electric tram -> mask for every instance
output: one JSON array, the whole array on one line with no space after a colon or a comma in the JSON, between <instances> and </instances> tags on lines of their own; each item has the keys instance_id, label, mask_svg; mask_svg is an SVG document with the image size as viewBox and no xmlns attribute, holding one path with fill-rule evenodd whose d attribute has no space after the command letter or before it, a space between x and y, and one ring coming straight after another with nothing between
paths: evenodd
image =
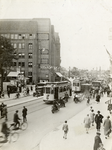
<instances>
[{"instance_id":1,"label":"electric tram","mask_svg":"<svg viewBox=\"0 0 112 150\"><path fill-rule=\"evenodd\" d=\"M73 79L72 87L72 91L76 92L76 93L81 91L81 81L79 79L75 79L74 81Z\"/></svg>"},{"instance_id":2,"label":"electric tram","mask_svg":"<svg viewBox=\"0 0 112 150\"><path fill-rule=\"evenodd\" d=\"M65 97L65 93L67 93L69 97L70 96L71 96L72 93L71 82L65 81L61 81L63 82L47 82L45 86L44 85L43 97L43 101L46 103L51 103L55 100L59 100L60 98L64 98Z\"/></svg>"}]
</instances>

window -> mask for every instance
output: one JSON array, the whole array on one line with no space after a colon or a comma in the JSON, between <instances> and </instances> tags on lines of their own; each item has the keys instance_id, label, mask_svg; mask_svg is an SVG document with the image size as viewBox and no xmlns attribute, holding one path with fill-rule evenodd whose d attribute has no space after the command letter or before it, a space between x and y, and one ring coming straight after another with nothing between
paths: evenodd
<instances>
[{"instance_id":1,"label":"window","mask_svg":"<svg viewBox=\"0 0 112 150\"><path fill-rule=\"evenodd\" d=\"M29 62L28 65L28 67L32 67L32 62Z\"/></svg>"},{"instance_id":2,"label":"window","mask_svg":"<svg viewBox=\"0 0 112 150\"><path fill-rule=\"evenodd\" d=\"M32 39L33 38L32 34L29 34L29 39Z\"/></svg>"},{"instance_id":3,"label":"window","mask_svg":"<svg viewBox=\"0 0 112 150\"><path fill-rule=\"evenodd\" d=\"M15 47L13 48L17 48L17 44L15 42L13 46Z\"/></svg>"},{"instance_id":4,"label":"window","mask_svg":"<svg viewBox=\"0 0 112 150\"><path fill-rule=\"evenodd\" d=\"M46 94L49 94L50 92L50 88L46 87Z\"/></svg>"},{"instance_id":5,"label":"window","mask_svg":"<svg viewBox=\"0 0 112 150\"><path fill-rule=\"evenodd\" d=\"M19 39L22 39L22 37L20 33L19 35Z\"/></svg>"},{"instance_id":6,"label":"window","mask_svg":"<svg viewBox=\"0 0 112 150\"><path fill-rule=\"evenodd\" d=\"M16 66L18 64L15 62L13 62L13 66Z\"/></svg>"},{"instance_id":7,"label":"window","mask_svg":"<svg viewBox=\"0 0 112 150\"><path fill-rule=\"evenodd\" d=\"M14 39L14 34L11 34L11 39Z\"/></svg>"},{"instance_id":8,"label":"window","mask_svg":"<svg viewBox=\"0 0 112 150\"><path fill-rule=\"evenodd\" d=\"M32 53L29 53L29 58L32 58Z\"/></svg>"},{"instance_id":9,"label":"window","mask_svg":"<svg viewBox=\"0 0 112 150\"><path fill-rule=\"evenodd\" d=\"M19 48L22 48L22 46L20 42L19 44Z\"/></svg>"},{"instance_id":10,"label":"window","mask_svg":"<svg viewBox=\"0 0 112 150\"><path fill-rule=\"evenodd\" d=\"M18 39L18 34L15 34L15 39Z\"/></svg>"},{"instance_id":11,"label":"window","mask_svg":"<svg viewBox=\"0 0 112 150\"><path fill-rule=\"evenodd\" d=\"M22 62L21 65L23 67L25 67L25 62Z\"/></svg>"},{"instance_id":12,"label":"window","mask_svg":"<svg viewBox=\"0 0 112 150\"><path fill-rule=\"evenodd\" d=\"M49 60L45 58L42 58L41 61L41 63L46 64L50 63L49 62Z\"/></svg>"},{"instance_id":13,"label":"window","mask_svg":"<svg viewBox=\"0 0 112 150\"><path fill-rule=\"evenodd\" d=\"M28 72L28 76L32 76L32 72Z\"/></svg>"},{"instance_id":14,"label":"window","mask_svg":"<svg viewBox=\"0 0 112 150\"><path fill-rule=\"evenodd\" d=\"M21 66L21 62L18 62L18 66Z\"/></svg>"},{"instance_id":15,"label":"window","mask_svg":"<svg viewBox=\"0 0 112 150\"><path fill-rule=\"evenodd\" d=\"M22 49L26 48L25 47L25 44L23 42L21 45Z\"/></svg>"},{"instance_id":16,"label":"window","mask_svg":"<svg viewBox=\"0 0 112 150\"><path fill-rule=\"evenodd\" d=\"M18 54L19 58L21 58L22 54L20 53Z\"/></svg>"},{"instance_id":17,"label":"window","mask_svg":"<svg viewBox=\"0 0 112 150\"><path fill-rule=\"evenodd\" d=\"M30 48L28 49L33 49L33 44L31 43L29 43L28 47Z\"/></svg>"},{"instance_id":18,"label":"window","mask_svg":"<svg viewBox=\"0 0 112 150\"><path fill-rule=\"evenodd\" d=\"M25 58L25 54L23 52L21 58Z\"/></svg>"}]
</instances>

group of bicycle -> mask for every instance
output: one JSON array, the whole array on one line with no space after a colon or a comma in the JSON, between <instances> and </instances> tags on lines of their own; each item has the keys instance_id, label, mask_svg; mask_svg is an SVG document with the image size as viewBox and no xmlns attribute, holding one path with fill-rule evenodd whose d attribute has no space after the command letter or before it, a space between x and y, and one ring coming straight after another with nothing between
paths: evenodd
<instances>
[{"instance_id":1,"label":"group of bicycle","mask_svg":"<svg viewBox=\"0 0 112 150\"><path fill-rule=\"evenodd\" d=\"M0 143L7 142L10 135L10 141L11 139L14 143L18 138L18 132L11 132L19 129L24 130L26 129L28 125L27 120L27 116L26 118L27 114L27 110L28 111L26 107L24 105L23 107L22 113L23 119L23 120L20 118L18 114L19 112L20 111L16 110L13 117L13 122L8 128L8 124L7 121L9 120L4 117L1 117L4 119L2 123L1 130L2 136L0 136Z\"/></svg>"}]
</instances>

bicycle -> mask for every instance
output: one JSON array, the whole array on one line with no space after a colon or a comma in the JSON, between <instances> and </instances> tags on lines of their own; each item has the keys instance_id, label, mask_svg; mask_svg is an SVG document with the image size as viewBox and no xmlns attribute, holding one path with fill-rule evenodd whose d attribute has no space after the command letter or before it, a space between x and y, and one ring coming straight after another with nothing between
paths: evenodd
<instances>
[{"instance_id":1,"label":"bicycle","mask_svg":"<svg viewBox=\"0 0 112 150\"><path fill-rule=\"evenodd\" d=\"M21 129L22 130L26 130L28 126L28 123L26 122L22 122L20 119L20 127L15 126L15 123L10 124L11 129L13 130L17 130Z\"/></svg>"},{"instance_id":2,"label":"bicycle","mask_svg":"<svg viewBox=\"0 0 112 150\"><path fill-rule=\"evenodd\" d=\"M19 133L12 130L10 130L6 140L5 135L2 134L0 137L0 146L1 148L4 144L8 143L15 142L17 141L19 137Z\"/></svg>"}]
</instances>

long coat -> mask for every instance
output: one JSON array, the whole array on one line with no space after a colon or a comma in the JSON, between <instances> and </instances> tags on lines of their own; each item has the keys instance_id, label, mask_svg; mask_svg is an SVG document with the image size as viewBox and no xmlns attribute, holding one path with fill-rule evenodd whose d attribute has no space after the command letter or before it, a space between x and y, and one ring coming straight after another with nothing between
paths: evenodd
<instances>
[{"instance_id":1,"label":"long coat","mask_svg":"<svg viewBox=\"0 0 112 150\"><path fill-rule=\"evenodd\" d=\"M102 141L101 138L97 135L96 134L94 141L94 145L93 150L97 150L100 146L99 144L103 142Z\"/></svg>"},{"instance_id":2,"label":"long coat","mask_svg":"<svg viewBox=\"0 0 112 150\"><path fill-rule=\"evenodd\" d=\"M105 118L104 125L104 135L108 135L111 131L111 121L107 118L106 120Z\"/></svg>"},{"instance_id":3,"label":"long coat","mask_svg":"<svg viewBox=\"0 0 112 150\"><path fill-rule=\"evenodd\" d=\"M91 121L89 116L87 116L84 120L85 128L90 128Z\"/></svg>"}]
</instances>

